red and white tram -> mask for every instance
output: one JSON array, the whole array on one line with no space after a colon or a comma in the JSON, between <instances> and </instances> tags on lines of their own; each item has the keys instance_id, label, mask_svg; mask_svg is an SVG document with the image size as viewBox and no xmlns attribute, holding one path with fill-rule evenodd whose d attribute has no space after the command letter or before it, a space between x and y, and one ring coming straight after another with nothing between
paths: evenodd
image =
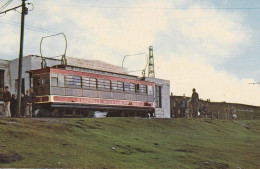
<instances>
[{"instance_id":1,"label":"red and white tram","mask_svg":"<svg viewBox=\"0 0 260 169\"><path fill-rule=\"evenodd\" d=\"M148 113L152 116L155 110L154 101L154 90L155 84L141 79L135 76L115 73L83 68L79 68L67 66L66 69L62 68L47 68L30 71L33 79L33 87L36 97L36 107L38 110L40 116L92 116L94 111L99 111L108 112L107 116L141 116L143 117L148 115Z\"/></svg>"}]
</instances>

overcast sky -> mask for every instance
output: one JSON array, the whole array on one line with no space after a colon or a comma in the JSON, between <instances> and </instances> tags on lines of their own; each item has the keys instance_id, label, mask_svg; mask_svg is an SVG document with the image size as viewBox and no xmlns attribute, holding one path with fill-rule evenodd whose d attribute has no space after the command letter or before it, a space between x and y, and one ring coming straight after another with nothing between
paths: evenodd
<instances>
[{"instance_id":1,"label":"overcast sky","mask_svg":"<svg viewBox=\"0 0 260 169\"><path fill-rule=\"evenodd\" d=\"M251 85L247 83L260 82L260 70L259 66L260 60L260 0L119 0L46 0L42 1L29 0L26 2L34 4L33 11L31 5L27 5L30 11L26 18L24 55L40 55L40 42L42 37L62 32L66 35L68 42L67 56L89 59L95 59L121 66L124 55L144 52L148 53L148 48L151 44L154 48L155 68L155 77L171 80L171 91L175 95L183 95L190 96L192 88L196 88L201 98L216 101L236 102L260 106L260 85ZM0 58L6 60L17 58L19 54L20 18L20 9L0 16ZM63 36L58 36L51 38L46 38L42 45L42 55L50 57L63 54L65 45ZM124 64L130 72L141 76L141 72L131 72L143 69L146 64L146 55L141 55L126 57ZM14 0L5 10L21 4L21 0ZM0 7L5 4L9 0L0 0Z\"/></svg>"}]
</instances>

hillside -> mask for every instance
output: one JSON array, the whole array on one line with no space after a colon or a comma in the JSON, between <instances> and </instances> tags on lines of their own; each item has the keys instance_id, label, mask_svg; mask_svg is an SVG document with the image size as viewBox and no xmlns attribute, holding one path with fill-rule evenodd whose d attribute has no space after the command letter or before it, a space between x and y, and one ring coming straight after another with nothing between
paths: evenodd
<instances>
[{"instance_id":1,"label":"hillside","mask_svg":"<svg viewBox=\"0 0 260 169\"><path fill-rule=\"evenodd\" d=\"M56 119L38 118L36 119L0 119L0 167L4 168L8 167L31 168L35 167L40 168L72 168L80 167L89 168L150 168L243 168L260 168L260 120L228 121L213 119L206 119L202 118L194 119L150 119L128 118L115 118L91 119L85 118L63 119Z\"/></svg>"}]
</instances>

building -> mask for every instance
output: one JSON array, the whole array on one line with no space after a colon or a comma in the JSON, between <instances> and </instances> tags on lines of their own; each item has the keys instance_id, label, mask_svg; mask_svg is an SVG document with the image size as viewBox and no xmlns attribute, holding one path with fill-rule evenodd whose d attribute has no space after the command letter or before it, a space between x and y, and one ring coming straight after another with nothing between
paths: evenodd
<instances>
[{"instance_id":1,"label":"building","mask_svg":"<svg viewBox=\"0 0 260 169\"><path fill-rule=\"evenodd\" d=\"M67 57L67 64L68 69L79 71L86 71L99 74L103 74L123 77L126 76L131 77L131 75L128 75L127 71L121 67L106 63L102 61L96 60L90 60L80 59L69 57ZM169 95L170 91L170 82L167 80L158 79L154 78L150 78L146 77L145 81L153 82L157 85L154 90L155 95L154 102L156 106L155 111L155 116L158 118L170 118L170 99ZM2 92L5 86L9 86L10 92L13 94L17 95L18 77L18 65L19 61L18 58L13 60L8 61L8 60L0 60L0 86L1 90L0 95L0 100L2 97ZM24 93L28 89L33 87L33 83L32 76L30 70L34 70L41 69L42 58L39 56L34 55L24 56L23 61L22 86L21 92ZM60 64L60 60L54 59L46 58L46 63L47 67L52 67Z\"/></svg>"}]
</instances>

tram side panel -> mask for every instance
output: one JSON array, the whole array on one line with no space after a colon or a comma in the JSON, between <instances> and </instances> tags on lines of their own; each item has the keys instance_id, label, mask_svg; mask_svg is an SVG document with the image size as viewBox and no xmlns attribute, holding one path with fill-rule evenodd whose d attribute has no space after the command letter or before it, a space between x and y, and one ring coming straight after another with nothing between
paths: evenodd
<instances>
[{"instance_id":1,"label":"tram side panel","mask_svg":"<svg viewBox=\"0 0 260 169\"><path fill-rule=\"evenodd\" d=\"M53 68L46 68L46 70L33 71L34 84L34 89L37 97L36 102L38 106L46 115L50 115L52 110L57 112L57 109L82 109L97 110L115 112L119 111L130 112L132 111L146 113L154 113L153 93L152 93L154 85L155 84L149 83L145 86L144 81L135 80L134 83L130 83L128 79L110 77L106 76L98 77L92 74L65 70L62 72ZM46 113L49 109L50 113ZM82 76L78 76L79 73Z\"/></svg>"}]
</instances>

